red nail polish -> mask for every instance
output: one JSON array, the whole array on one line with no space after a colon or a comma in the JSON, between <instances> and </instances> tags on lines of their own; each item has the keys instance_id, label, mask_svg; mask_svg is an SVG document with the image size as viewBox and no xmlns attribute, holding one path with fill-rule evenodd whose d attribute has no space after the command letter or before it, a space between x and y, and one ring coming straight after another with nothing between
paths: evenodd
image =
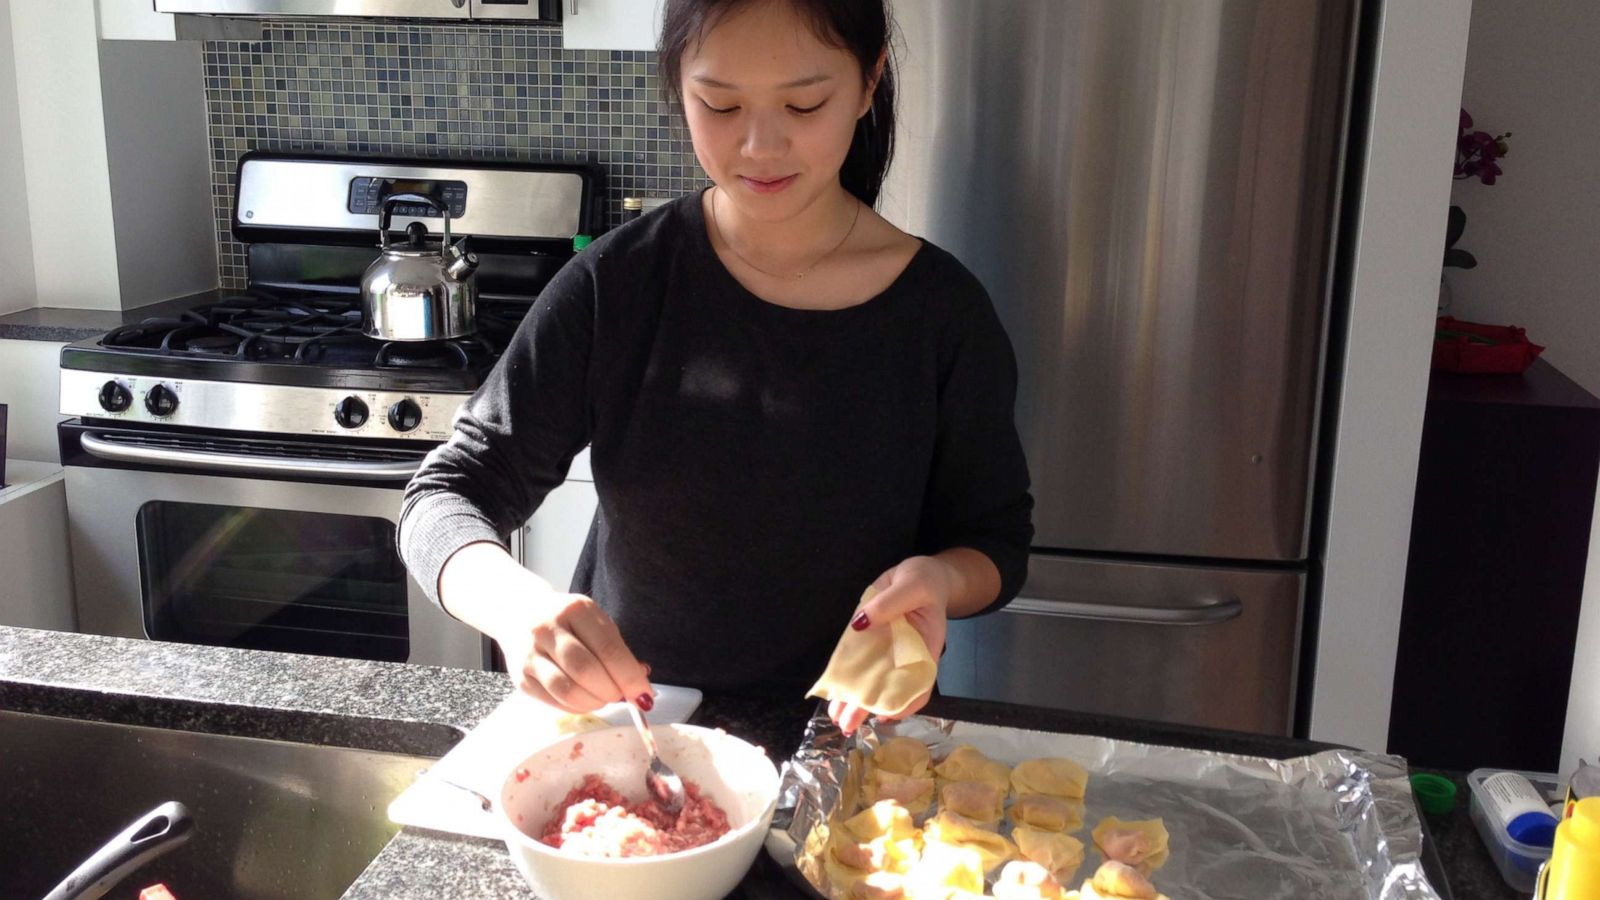
<instances>
[{"instance_id":1,"label":"red nail polish","mask_svg":"<svg viewBox=\"0 0 1600 900\"><path fill-rule=\"evenodd\" d=\"M850 623L852 629L859 631L864 630L869 627L870 623L866 614L863 612L857 615Z\"/></svg>"},{"instance_id":2,"label":"red nail polish","mask_svg":"<svg viewBox=\"0 0 1600 900\"><path fill-rule=\"evenodd\" d=\"M642 712L650 712L653 708L653 699L649 693L641 693L635 700L635 704Z\"/></svg>"}]
</instances>

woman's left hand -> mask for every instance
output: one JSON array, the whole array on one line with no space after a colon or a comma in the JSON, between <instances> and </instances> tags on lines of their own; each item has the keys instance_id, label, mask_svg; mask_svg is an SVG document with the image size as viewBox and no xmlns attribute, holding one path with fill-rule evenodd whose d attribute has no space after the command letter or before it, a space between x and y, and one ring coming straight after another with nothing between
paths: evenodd
<instances>
[{"instance_id":1,"label":"woman's left hand","mask_svg":"<svg viewBox=\"0 0 1600 900\"><path fill-rule=\"evenodd\" d=\"M893 620L902 616L921 635L934 659L939 659L945 644L947 625L947 608L960 591L962 573L950 562L931 556L917 556L906 559L882 574L872 584L879 592L858 610L850 626L856 629L887 627ZM871 715L867 709L840 701L830 701L829 715L847 735L852 733ZM921 709L931 697L931 691L916 698L903 714L910 715Z\"/></svg>"}]
</instances>

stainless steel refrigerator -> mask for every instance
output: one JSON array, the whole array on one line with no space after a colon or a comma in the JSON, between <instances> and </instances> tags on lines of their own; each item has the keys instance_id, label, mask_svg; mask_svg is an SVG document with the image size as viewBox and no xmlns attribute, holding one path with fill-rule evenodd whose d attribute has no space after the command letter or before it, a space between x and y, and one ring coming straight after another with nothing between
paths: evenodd
<instances>
[{"instance_id":1,"label":"stainless steel refrigerator","mask_svg":"<svg viewBox=\"0 0 1600 900\"><path fill-rule=\"evenodd\" d=\"M1291 732L1308 585L1320 398L1331 375L1325 369L1343 167L1355 70L1358 0L895 0L901 40L899 145L882 206L889 218L955 253L987 287L1014 344L1021 372L1016 412L1037 499L1035 549L1023 595L1000 613L954 624L939 683L944 693L1281 734Z\"/></svg>"}]
</instances>

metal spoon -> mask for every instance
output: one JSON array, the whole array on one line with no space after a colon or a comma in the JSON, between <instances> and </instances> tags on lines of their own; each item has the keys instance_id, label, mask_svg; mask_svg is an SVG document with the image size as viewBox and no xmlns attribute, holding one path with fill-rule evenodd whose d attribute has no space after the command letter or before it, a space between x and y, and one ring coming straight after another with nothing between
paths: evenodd
<instances>
[{"instance_id":1,"label":"metal spoon","mask_svg":"<svg viewBox=\"0 0 1600 900\"><path fill-rule=\"evenodd\" d=\"M478 800L483 811L488 812L492 810L492 803L487 796L474 789L454 781L435 775L433 779L442 784L471 795ZM419 777L427 774L429 770L425 768L417 772Z\"/></svg>"},{"instance_id":2,"label":"metal spoon","mask_svg":"<svg viewBox=\"0 0 1600 900\"><path fill-rule=\"evenodd\" d=\"M640 710L632 703L626 703L634 724L644 743L650 759L644 780L648 793L668 814L676 816L683 808L685 795L682 780L659 756L653 735Z\"/></svg>"}]
</instances>

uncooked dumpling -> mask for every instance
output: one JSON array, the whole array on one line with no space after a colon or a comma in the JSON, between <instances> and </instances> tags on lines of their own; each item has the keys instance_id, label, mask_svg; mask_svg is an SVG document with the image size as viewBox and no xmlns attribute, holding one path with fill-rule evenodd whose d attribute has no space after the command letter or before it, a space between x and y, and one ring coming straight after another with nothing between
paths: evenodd
<instances>
[{"instance_id":1,"label":"uncooked dumpling","mask_svg":"<svg viewBox=\"0 0 1600 900\"><path fill-rule=\"evenodd\" d=\"M956 813L985 826L995 826L1000 820L1004 811L1005 793L992 784L983 782L963 782L946 782L939 790L939 801L940 809Z\"/></svg>"},{"instance_id":2,"label":"uncooked dumpling","mask_svg":"<svg viewBox=\"0 0 1600 900\"><path fill-rule=\"evenodd\" d=\"M853 704L880 716L899 717L908 713L912 703L933 688L936 676L936 664L922 636L902 616L886 626L859 631L846 628L824 672L807 695ZM870 585L859 603L864 604L878 592Z\"/></svg>"},{"instance_id":3,"label":"uncooked dumpling","mask_svg":"<svg viewBox=\"0 0 1600 900\"><path fill-rule=\"evenodd\" d=\"M985 829L968 819L950 811L941 811L926 823L923 830L924 844L924 855L936 852L936 845L973 850L981 856L983 873L988 871L1017 856L1017 848L1013 843L997 833Z\"/></svg>"},{"instance_id":4,"label":"uncooked dumpling","mask_svg":"<svg viewBox=\"0 0 1600 900\"><path fill-rule=\"evenodd\" d=\"M921 833L914 825L909 812L894 800L878 802L842 823L829 835L829 851L839 864L861 870L903 873L917 860L921 847Z\"/></svg>"},{"instance_id":5,"label":"uncooked dumpling","mask_svg":"<svg viewBox=\"0 0 1600 900\"><path fill-rule=\"evenodd\" d=\"M882 769L872 768L868 772L862 792L865 800L869 805L884 800L895 800L915 814L921 813L931 805L934 797L935 779L931 777L918 777L902 775Z\"/></svg>"},{"instance_id":6,"label":"uncooked dumpling","mask_svg":"<svg viewBox=\"0 0 1600 900\"><path fill-rule=\"evenodd\" d=\"M900 736L892 738L882 743L870 758L873 766L902 775L919 777L927 775L931 762L931 755L927 746L920 741L913 738Z\"/></svg>"},{"instance_id":7,"label":"uncooked dumpling","mask_svg":"<svg viewBox=\"0 0 1600 900\"><path fill-rule=\"evenodd\" d=\"M1049 871L1037 863L1029 861L1015 860L1005 864L993 885L993 896L999 900L1064 900L1065 892Z\"/></svg>"},{"instance_id":8,"label":"uncooked dumpling","mask_svg":"<svg viewBox=\"0 0 1600 900\"><path fill-rule=\"evenodd\" d=\"M904 890L904 875L890 872L872 872L853 882L850 886L848 893L849 900L898 900L906 896Z\"/></svg>"},{"instance_id":9,"label":"uncooked dumpling","mask_svg":"<svg viewBox=\"0 0 1600 900\"><path fill-rule=\"evenodd\" d=\"M935 773L943 781L972 781L993 784L1002 792L1008 791L1010 784L1010 767L1003 763L990 759L971 745L963 745L958 747L933 769Z\"/></svg>"},{"instance_id":10,"label":"uncooked dumpling","mask_svg":"<svg viewBox=\"0 0 1600 900\"><path fill-rule=\"evenodd\" d=\"M1021 825L1026 825L1048 831L1075 831L1083 825L1084 804L1080 801L1041 794L1024 794L1013 802L1008 813L1012 822Z\"/></svg>"},{"instance_id":11,"label":"uncooked dumpling","mask_svg":"<svg viewBox=\"0 0 1600 900\"><path fill-rule=\"evenodd\" d=\"M848 819L840 827L860 841L870 841L878 838L887 837L893 840L915 839L920 835L909 810L893 799L879 801Z\"/></svg>"},{"instance_id":12,"label":"uncooked dumpling","mask_svg":"<svg viewBox=\"0 0 1600 900\"><path fill-rule=\"evenodd\" d=\"M1010 783L1014 794L1042 794L1071 799L1082 799L1085 795L1088 773L1082 766L1072 760L1064 758L1035 758L1020 763L1010 772Z\"/></svg>"},{"instance_id":13,"label":"uncooked dumpling","mask_svg":"<svg viewBox=\"0 0 1600 900\"><path fill-rule=\"evenodd\" d=\"M1159 893L1147 878L1135 868L1113 860L1107 860L1082 887L1079 900L1170 900L1164 895Z\"/></svg>"},{"instance_id":14,"label":"uncooked dumpling","mask_svg":"<svg viewBox=\"0 0 1600 900\"><path fill-rule=\"evenodd\" d=\"M844 829L838 829L830 835L828 850L832 861L847 868L864 872L881 871L903 873L918 859L919 853L916 840L912 838L896 840L887 836L882 836L866 841L858 841Z\"/></svg>"},{"instance_id":15,"label":"uncooked dumpling","mask_svg":"<svg viewBox=\"0 0 1600 900\"><path fill-rule=\"evenodd\" d=\"M1102 820L1092 832L1094 843L1106 858L1134 867L1147 874L1163 865L1169 854L1169 835L1161 819L1123 821L1113 816Z\"/></svg>"},{"instance_id":16,"label":"uncooked dumpling","mask_svg":"<svg viewBox=\"0 0 1600 900\"><path fill-rule=\"evenodd\" d=\"M905 896L911 900L944 900L965 894L981 895L984 889L984 877L985 867L983 855L974 849L950 845L934 845L928 847L920 860L907 875L904 882Z\"/></svg>"},{"instance_id":17,"label":"uncooked dumpling","mask_svg":"<svg viewBox=\"0 0 1600 900\"><path fill-rule=\"evenodd\" d=\"M1022 857L1047 869L1059 884L1069 881L1083 862L1084 856L1084 843L1068 834L1042 830L1023 825L1013 828L1012 837Z\"/></svg>"}]
</instances>

